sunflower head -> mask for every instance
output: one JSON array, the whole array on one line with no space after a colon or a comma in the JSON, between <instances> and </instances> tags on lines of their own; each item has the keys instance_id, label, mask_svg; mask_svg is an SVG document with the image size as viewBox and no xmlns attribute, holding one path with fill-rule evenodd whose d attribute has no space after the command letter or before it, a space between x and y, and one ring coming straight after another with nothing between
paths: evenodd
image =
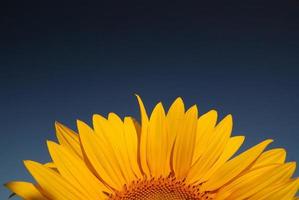
<instances>
[{"instance_id":1,"label":"sunflower head","mask_svg":"<svg viewBox=\"0 0 299 200\"><path fill-rule=\"evenodd\" d=\"M284 149L280 148L265 150L272 140L265 140L235 156L244 141L244 136L232 136L232 116L228 115L217 123L217 112L213 110L199 116L196 104L186 110L182 98L177 98L166 113L162 104L158 102L149 117L141 98L137 95L141 116L141 123L131 117L126 117L122 119L114 113L110 113L107 118L100 115L94 115L92 128L82 121L77 120L78 133L57 122L55 124L58 142L47 141L47 144L52 161L44 164L33 161L24 161L26 167L36 181L35 183L15 181L5 184L9 189L21 198L28 200L99 200L103 199L112 200L247 200L293 200L299 186L299 178L292 178L296 166L296 162L285 162L286 153Z\"/></svg>"}]
</instances>

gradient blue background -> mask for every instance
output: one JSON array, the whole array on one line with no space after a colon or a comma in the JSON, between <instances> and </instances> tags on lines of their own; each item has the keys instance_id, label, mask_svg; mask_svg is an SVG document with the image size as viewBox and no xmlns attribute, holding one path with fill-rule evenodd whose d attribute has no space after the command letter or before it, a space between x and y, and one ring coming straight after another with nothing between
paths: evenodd
<instances>
[{"instance_id":1,"label":"gradient blue background","mask_svg":"<svg viewBox=\"0 0 299 200\"><path fill-rule=\"evenodd\" d=\"M105 115L111 111L118 113L122 116L129 115L139 117L137 104L133 93L140 94L148 108L152 109L158 101L163 101L167 107L178 96L182 96L188 106L197 104L201 113L214 109L218 110L221 117L232 112L234 119L234 135L243 134L247 136L244 149L266 138L275 138L274 147L285 147L288 152L288 160L299 161L298 139L299 119L299 1L262 1L258 1L194 2L143 3L136 1L125 2L69 3L63 1L59 3L29 3L11 2L1 6L0 57L0 126L1 139L0 144L0 183L12 180L32 180L22 165L22 160L29 159L45 162L50 159L44 142L48 139L55 140L54 131L54 120L59 121L75 129L76 118L90 122L93 113L100 113ZM6 199L9 193L3 186L0 190L0 199Z\"/></svg>"}]
</instances>

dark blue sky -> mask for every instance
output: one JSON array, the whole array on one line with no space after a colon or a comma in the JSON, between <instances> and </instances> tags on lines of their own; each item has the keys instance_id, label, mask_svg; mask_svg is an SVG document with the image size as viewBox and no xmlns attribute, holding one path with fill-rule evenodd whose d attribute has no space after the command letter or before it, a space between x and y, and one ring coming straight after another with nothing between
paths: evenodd
<instances>
[{"instance_id":1,"label":"dark blue sky","mask_svg":"<svg viewBox=\"0 0 299 200\"><path fill-rule=\"evenodd\" d=\"M244 148L248 147L266 138L275 138L274 147L285 147L288 151L288 160L299 161L299 152L297 143L299 138L299 55L299 1L252 1L200 2L183 2L176 1L161 3L142 3L138 1L80 3L62 1L58 4L53 2L47 4L39 2L25 4L9 1L9 5L1 5L0 58L0 112L1 137L0 144L0 182L4 183L10 180L32 180L21 163L25 158L45 162L48 158L45 141L54 138L54 121L57 120L73 128L77 118L89 122L93 113L106 114L111 111L124 115L131 115L138 117L138 109L134 93L140 94L150 109L160 100L167 106L178 96L182 96L188 105L197 103L202 114L212 108L218 110L221 117L232 112L234 118L234 135L243 134L247 137ZM10 193L1 187L0 198L4 199Z\"/></svg>"}]
</instances>

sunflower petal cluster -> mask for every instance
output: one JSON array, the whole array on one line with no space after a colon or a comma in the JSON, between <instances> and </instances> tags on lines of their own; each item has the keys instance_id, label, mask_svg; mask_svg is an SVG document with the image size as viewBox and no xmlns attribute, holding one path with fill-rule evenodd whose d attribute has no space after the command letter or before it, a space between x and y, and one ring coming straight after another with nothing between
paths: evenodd
<instances>
[{"instance_id":1,"label":"sunflower petal cluster","mask_svg":"<svg viewBox=\"0 0 299 200\"><path fill-rule=\"evenodd\" d=\"M122 119L114 113L110 113L107 118L97 114L93 116L91 127L78 119L77 123L78 133L57 122L55 124L58 142L48 141L47 145L52 161L45 164L29 160L23 162L35 180L35 183L19 181L13 181L5 184L13 193L25 200L115 200L119 199L154 200L189 199L208 200L294 200L299 187L299 178L292 178L296 167L296 162L286 162L286 151L282 148L266 149L272 140L268 139L240 153L238 151L244 141L245 136L232 136L232 129L233 125L232 116L228 115L218 122L217 112L213 110L201 115L198 114L198 109L196 105L186 109L182 98L177 98L166 113L162 104L158 102L149 117L141 98L137 95L141 116L141 123L129 116Z\"/></svg>"}]
</instances>

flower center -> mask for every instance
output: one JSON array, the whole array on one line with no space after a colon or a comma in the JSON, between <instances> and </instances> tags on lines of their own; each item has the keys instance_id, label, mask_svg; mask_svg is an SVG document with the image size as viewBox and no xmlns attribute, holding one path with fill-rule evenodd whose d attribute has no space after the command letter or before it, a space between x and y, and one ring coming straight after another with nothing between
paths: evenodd
<instances>
[{"instance_id":1,"label":"flower center","mask_svg":"<svg viewBox=\"0 0 299 200\"><path fill-rule=\"evenodd\" d=\"M153 178L149 180L145 179L141 179L133 182L129 185L124 187L124 189L115 193L114 195L110 196L109 200L213 200L213 194L204 192L200 192L200 186L196 185L189 185L182 181L178 180L173 177L169 177L165 178L159 177L161 178Z\"/></svg>"}]
</instances>

